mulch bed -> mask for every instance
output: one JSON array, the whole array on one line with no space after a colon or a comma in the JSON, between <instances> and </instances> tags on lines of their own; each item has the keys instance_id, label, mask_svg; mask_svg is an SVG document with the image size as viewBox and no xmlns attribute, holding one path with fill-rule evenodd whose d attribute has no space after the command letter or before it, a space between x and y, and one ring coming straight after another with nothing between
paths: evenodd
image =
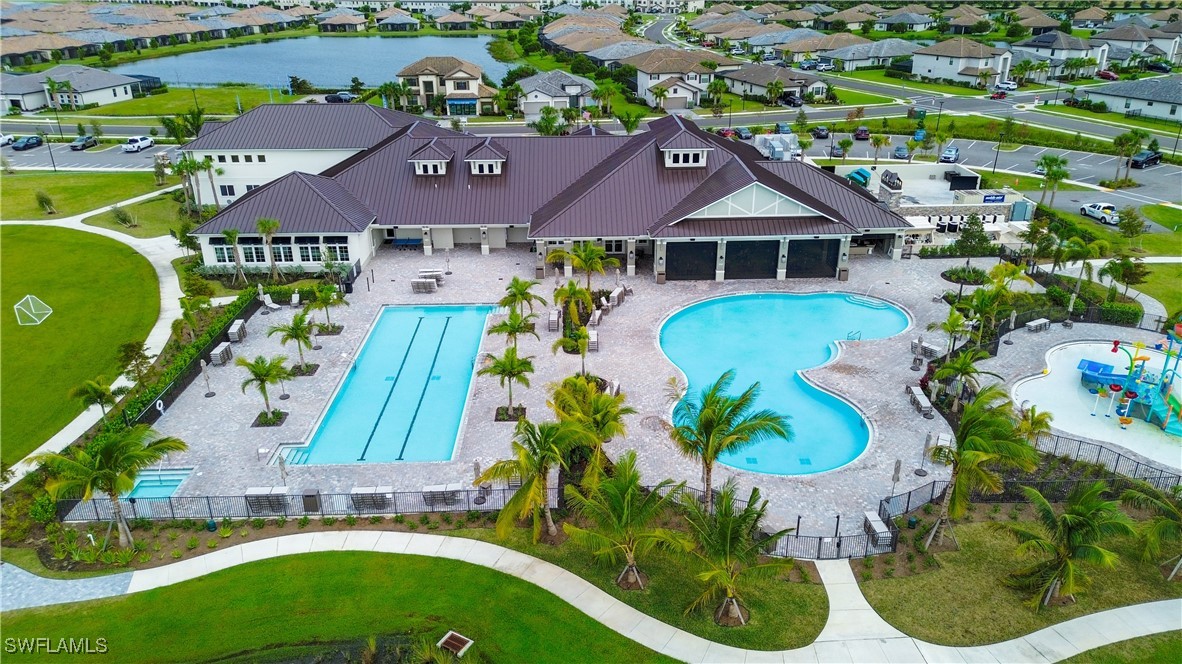
<instances>
[{"instance_id":1,"label":"mulch bed","mask_svg":"<svg viewBox=\"0 0 1182 664\"><path fill-rule=\"evenodd\" d=\"M273 427L282 426L288 416L288 412L278 411L279 415L277 420L268 422L266 420L266 415L264 412L260 412L251 425L252 428L263 427Z\"/></svg>"},{"instance_id":2,"label":"mulch bed","mask_svg":"<svg viewBox=\"0 0 1182 664\"><path fill-rule=\"evenodd\" d=\"M307 377L315 375L320 365L318 364L306 363L304 364L297 364L292 367L291 374L294 377Z\"/></svg>"},{"instance_id":3,"label":"mulch bed","mask_svg":"<svg viewBox=\"0 0 1182 664\"><path fill-rule=\"evenodd\" d=\"M526 407L518 405L513 407L512 411L506 406L499 407L496 409L494 421L499 422L511 422L515 423L526 416Z\"/></svg>"},{"instance_id":4,"label":"mulch bed","mask_svg":"<svg viewBox=\"0 0 1182 664\"><path fill-rule=\"evenodd\" d=\"M341 334L344 329L344 325L339 325L335 324L330 326L326 325L319 328L317 331L317 336L337 336Z\"/></svg>"}]
</instances>

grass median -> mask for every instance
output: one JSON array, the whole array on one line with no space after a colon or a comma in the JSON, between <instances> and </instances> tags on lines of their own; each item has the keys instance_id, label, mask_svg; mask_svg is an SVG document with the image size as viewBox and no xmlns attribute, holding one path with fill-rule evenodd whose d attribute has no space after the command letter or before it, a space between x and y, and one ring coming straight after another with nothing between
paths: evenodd
<instances>
[{"instance_id":1,"label":"grass median","mask_svg":"<svg viewBox=\"0 0 1182 664\"><path fill-rule=\"evenodd\" d=\"M1148 279L1143 283L1133 287L1161 302L1170 316L1182 310L1182 264L1149 264L1150 272ZM1182 244L1181 237L1178 244Z\"/></svg>"},{"instance_id":2,"label":"grass median","mask_svg":"<svg viewBox=\"0 0 1182 664\"><path fill-rule=\"evenodd\" d=\"M0 175L0 207L6 220L28 220L51 219L72 216L157 190L154 174L144 171L112 172L29 171ZM49 215L37 204L36 193L40 191L49 194L56 212ZM176 184L180 180L169 176L166 184Z\"/></svg>"},{"instance_id":3,"label":"grass median","mask_svg":"<svg viewBox=\"0 0 1182 664\"><path fill-rule=\"evenodd\" d=\"M150 238L168 235L169 231L177 227L180 205L172 199L170 194L162 194L151 199L122 208L133 218L134 225L130 227L119 224L113 211L109 211L83 219L83 224L117 231L138 238Z\"/></svg>"},{"instance_id":4,"label":"grass median","mask_svg":"<svg viewBox=\"0 0 1182 664\"><path fill-rule=\"evenodd\" d=\"M1182 661L1182 630L1132 639L1090 650L1070 658L1062 660L1062 664L1138 664L1159 662Z\"/></svg>"},{"instance_id":5,"label":"grass median","mask_svg":"<svg viewBox=\"0 0 1182 664\"><path fill-rule=\"evenodd\" d=\"M171 88L165 93L138 98L85 110L73 111L67 107L58 113L67 113L71 116L100 116L143 117L151 119L157 116L169 116L186 112L196 105L203 109L208 115L238 115L239 104L244 112L265 103L291 103L303 97L298 95L287 95L280 89L269 90L261 87L236 85L207 88Z\"/></svg>"}]
</instances>

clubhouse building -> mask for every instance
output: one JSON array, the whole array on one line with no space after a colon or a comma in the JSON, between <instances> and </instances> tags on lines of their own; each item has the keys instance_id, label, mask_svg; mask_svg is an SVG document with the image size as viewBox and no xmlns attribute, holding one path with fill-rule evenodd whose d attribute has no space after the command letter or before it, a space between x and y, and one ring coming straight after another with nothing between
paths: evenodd
<instances>
[{"instance_id":1,"label":"clubhouse building","mask_svg":"<svg viewBox=\"0 0 1182 664\"><path fill-rule=\"evenodd\" d=\"M911 224L861 187L800 161L769 161L750 145L712 134L675 115L650 122L648 131L628 136L609 134L591 127L560 137L483 137L454 132L418 117L364 105L263 105L228 123L207 129L182 151L227 167L218 182L250 182L228 206L197 230L206 264L230 264L235 259L221 232L236 229L244 263L262 267L270 262L256 220L275 217L282 224L271 249L278 263L317 270L325 259L363 265L385 247L414 248L428 255L458 247L478 247L484 255L516 244L534 251L537 276L545 274L544 257L550 250L583 241L599 243L632 274L651 271L656 280L783 279L797 277L842 277L847 269L851 242L875 247L876 253L898 258Z\"/></svg>"}]
</instances>

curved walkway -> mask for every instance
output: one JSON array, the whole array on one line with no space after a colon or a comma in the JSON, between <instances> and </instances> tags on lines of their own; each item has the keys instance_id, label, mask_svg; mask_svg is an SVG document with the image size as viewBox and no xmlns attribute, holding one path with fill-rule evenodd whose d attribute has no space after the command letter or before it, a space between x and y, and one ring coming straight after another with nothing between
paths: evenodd
<instances>
[{"instance_id":1,"label":"curved walkway","mask_svg":"<svg viewBox=\"0 0 1182 664\"><path fill-rule=\"evenodd\" d=\"M180 316L179 300L183 295L180 282L170 262L183 255L175 239L168 235L154 238L137 238L114 230L83 224L82 220L111 210L114 206L125 206L153 198L163 193L177 189L182 185L173 185L103 207L72 216L49 220L0 220L0 225L22 225L59 227L101 235L129 246L149 261L156 272L160 295L160 309L158 318L145 340L149 354L160 354L171 335L171 322ZM101 414L99 406L93 406L82 413L23 460L14 465L14 478L2 486L5 490L35 468L28 461L29 457L36 454L61 451L99 421ZM112 386L131 386L131 382L121 375Z\"/></svg>"},{"instance_id":2,"label":"curved walkway","mask_svg":"<svg viewBox=\"0 0 1182 664\"><path fill-rule=\"evenodd\" d=\"M295 534L246 543L169 565L107 577L69 581L43 579L8 565L0 566L0 603L8 609L119 595L176 584L239 565L281 556L321 551L368 551L455 559L499 571L530 582L558 596L593 619L640 644L662 654L686 662L788 663L800 662L1055 662L1106 644L1181 628L1182 598L1113 609L1070 620L1023 637L986 646L954 647L935 645L909 637L885 622L864 599L847 560L816 562L829 599L829 615L825 626L815 642L803 648L783 651L760 651L737 648L712 642L662 622L623 603L582 578L554 564L491 543L442 535L360 530Z\"/></svg>"}]
</instances>

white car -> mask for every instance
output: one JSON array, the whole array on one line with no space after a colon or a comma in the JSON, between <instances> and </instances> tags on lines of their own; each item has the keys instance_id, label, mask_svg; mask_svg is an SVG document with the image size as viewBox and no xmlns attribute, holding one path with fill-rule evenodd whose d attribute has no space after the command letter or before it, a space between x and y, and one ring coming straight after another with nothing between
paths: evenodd
<instances>
[{"instance_id":1,"label":"white car","mask_svg":"<svg viewBox=\"0 0 1182 664\"><path fill-rule=\"evenodd\" d=\"M1015 81L1009 80L1004 81L999 81L995 88L996 90L1000 90L1010 92L1018 90L1019 86Z\"/></svg>"},{"instance_id":2,"label":"white car","mask_svg":"<svg viewBox=\"0 0 1182 664\"><path fill-rule=\"evenodd\" d=\"M1080 215L1095 219L1103 224L1110 225L1116 225L1119 221L1117 210L1114 205L1106 203L1090 203L1080 207Z\"/></svg>"},{"instance_id":3,"label":"white car","mask_svg":"<svg viewBox=\"0 0 1182 664\"><path fill-rule=\"evenodd\" d=\"M830 63L818 63L816 66L816 71L820 72L831 71L835 69L834 65Z\"/></svg>"},{"instance_id":4,"label":"white car","mask_svg":"<svg viewBox=\"0 0 1182 664\"><path fill-rule=\"evenodd\" d=\"M7 146L12 144L15 139L13 135L4 134L0 134L0 146Z\"/></svg>"},{"instance_id":5,"label":"white car","mask_svg":"<svg viewBox=\"0 0 1182 664\"><path fill-rule=\"evenodd\" d=\"M121 148L124 153L137 153L143 150L154 146L154 139L147 136L129 137L127 141Z\"/></svg>"}]
</instances>

